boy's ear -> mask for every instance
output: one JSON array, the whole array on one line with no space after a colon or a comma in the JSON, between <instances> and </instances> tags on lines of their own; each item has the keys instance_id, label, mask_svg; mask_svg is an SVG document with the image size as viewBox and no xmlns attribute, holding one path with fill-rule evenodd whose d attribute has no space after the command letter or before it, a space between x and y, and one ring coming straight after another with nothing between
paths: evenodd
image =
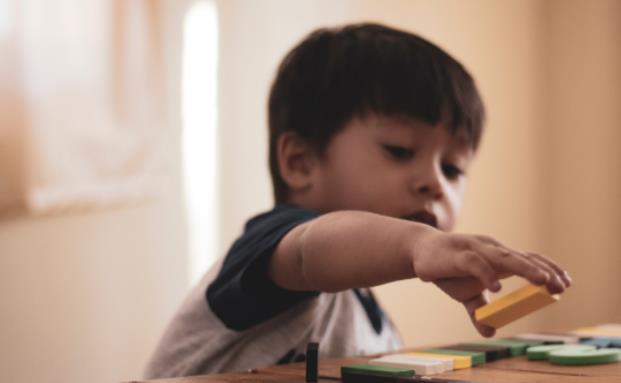
<instances>
[{"instance_id":1,"label":"boy's ear","mask_svg":"<svg viewBox=\"0 0 621 383\"><path fill-rule=\"evenodd\" d=\"M277 143L277 152L278 164L281 176L292 192L298 192L307 190L313 185L313 171L316 164L315 153L311 146L296 134L292 132L286 132L279 137Z\"/></svg>"}]
</instances>

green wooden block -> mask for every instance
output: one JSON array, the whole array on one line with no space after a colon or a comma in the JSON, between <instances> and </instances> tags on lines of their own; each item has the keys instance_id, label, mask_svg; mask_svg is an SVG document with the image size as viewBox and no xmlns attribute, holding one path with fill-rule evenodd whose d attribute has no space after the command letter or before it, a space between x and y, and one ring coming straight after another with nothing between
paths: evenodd
<instances>
[{"instance_id":1,"label":"green wooden block","mask_svg":"<svg viewBox=\"0 0 621 383\"><path fill-rule=\"evenodd\" d=\"M521 342L526 343L530 346L547 345L565 344L564 343L564 341L560 340L538 339L529 339L513 338L509 338L508 340Z\"/></svg>"},{"instance_id":2,"label":"green wooden block","mask_svg":"<svg viewBox=\"0 0 621 383\"><path fill-rule=\"evenodd\" d=\"M575 353L586 351L595 350L595 346L589 345L541 345L527 348L527 354L528 360L548 360L551 352L561 351L562 350L567 351L571 351Z\"/></svg>"},{"instance_id":3,"label":"green wooden block","mask_svg":"<svg viewBox=\"0 0 621 383\"><path fill-rule=\"evenodd\" d=\"M584 350L578 350L566 348L550 352L548 356L550 363L564 365L587 365L611 363L619 362L621 358L621 349L611 348L606 349Z\"/></svg>"},{"instance_id":4,"label":"green wooden block","mask_svg":"<svg viewBox=\"0 0 621 383\"><path fill-rule=\"evenodd\" d=\"M410 377L415 375L415 370L407 368L403 368L383 366L360 364L354 365L347 365L341 367L341 374L346 373L355 373L372 374L390 376L406 377Z\"/></svg>"},{"instance_id":5,"label":"green wooden block","mask_svg":"<svg viewBox=\"0 0 621 383\"><path fill-rule=\"evenodd\" d=\"M528 347L544 345L547 343L543 341L533 340L529 340L517 339L509 338L505 340L512 341L514 341L523 343L527 345L527 349ZM557 343L560 344L562 343Z\"/></svg>"},{"instance_id":6,"label":"green wooden block","mask_svg":"<svg viewBox=\"0 0 621 383\"><path fill-rule=\"evenodd\" d=\"M504 346L509 347L510 349L511 356L521 356L526 354L526 350L531 344L517 340L503 339L485 339L475 343L480 344L488 344Z\"/></svg>"}]
</instances>

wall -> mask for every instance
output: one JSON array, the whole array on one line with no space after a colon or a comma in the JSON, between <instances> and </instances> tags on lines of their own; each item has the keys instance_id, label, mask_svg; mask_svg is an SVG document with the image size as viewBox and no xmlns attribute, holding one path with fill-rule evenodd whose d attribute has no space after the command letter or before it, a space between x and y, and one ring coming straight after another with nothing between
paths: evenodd
<instances>
[{"instance_id":1,"label":"wall","mask_svg":"<svg viewBox=\"0 0 621 383\"><path fill-rule=\"evenodd\" d=\"M541 214L546 220L545 234L548 253L557 255L573 274L575 285L564 298L563 306L551 308L545 319L549 327L565 328L604 322L621 322L621 311L618 294L621 288L621 283L618 277L621 270L621 244L619 233L621 226L621 152L619 148L621 144L621 1L601 0L592 2L571 0L548 2L545 11L548 19L544 31L547 41L546 52L549 59L545 66L547 119L542 137L548 155L545 163L547 186L545 209Z\"/></svg>"},{"instance_id":2,"label":"wall","mask_svg":"<svg viewBox=\"0 0 621 383\"><path fill-rule=\"evenodd\" d=\"M75 381L111 382L139 378L147 355L155 345L164 325L184 295L186 273L182 217L178 196L171 195L157 202L146 203L142 206L122 207L113 210L53 217L21 218L0 224L0 241L1 257L0 300L2 304L2 324L0 334L2 340L0 380L4 382L52 382Z\"/></svg>"}]
</instances>

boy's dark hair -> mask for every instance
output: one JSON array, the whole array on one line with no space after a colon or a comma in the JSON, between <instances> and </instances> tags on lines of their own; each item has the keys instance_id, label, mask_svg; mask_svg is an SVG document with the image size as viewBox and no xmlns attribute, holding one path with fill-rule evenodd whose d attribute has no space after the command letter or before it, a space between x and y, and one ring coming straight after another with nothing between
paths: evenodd
<instances>
[{"instance_id":1,"label":"boy's dark hair","mask_svg":"<svg viewBox=\"0 0 621 383\"><path fill-rule=\"evenodd\" d=\"M481 136L484 117L484 107L473 79L462 65L437 46L413 34L376 24L365 23L330 29L323 28L313 32L287 54L279 67L270 93L268 110L269 136L269 161L276 203L287 202L288 186L280 175L277 156L277 143L279 136L286 132L294 132L322 155L330 139L354 117L362 117L369 113L417 119L435 125L440 122L447 122L453 134L463 130L471 147L476 150Z\"/></svg>"}]
</instances>

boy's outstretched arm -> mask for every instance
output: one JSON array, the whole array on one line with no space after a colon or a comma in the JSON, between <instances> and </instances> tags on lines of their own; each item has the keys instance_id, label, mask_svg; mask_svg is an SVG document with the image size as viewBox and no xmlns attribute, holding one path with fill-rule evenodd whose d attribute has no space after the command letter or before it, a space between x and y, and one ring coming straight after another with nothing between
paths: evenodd
<instances>
[{"instance_id":1,"label":"boy's outstretched arm","mask_svg":"<svg viewBox=\"0 0 621 383\"><path fill-rule=\"evenodd\" d=\"M470 314L478 307L484 304L483 290L498 291L500 287L499 279L514 275L518 275L537 285L546 285L550 293L561 293L571 282L568 274L552 261L536 253L526 253L510 249L490 237L443 232L423 224L362 211L337 211L320 216L293 229L281 240L270 260L269 273L272 280L281 287L292 290L340 291L357 287L368 287L402 279L417 277L424 281L433 282L455 299L463 303ZM483 335L489 335L489 330L476 326Z\"/></svg>"}]
</instances>

